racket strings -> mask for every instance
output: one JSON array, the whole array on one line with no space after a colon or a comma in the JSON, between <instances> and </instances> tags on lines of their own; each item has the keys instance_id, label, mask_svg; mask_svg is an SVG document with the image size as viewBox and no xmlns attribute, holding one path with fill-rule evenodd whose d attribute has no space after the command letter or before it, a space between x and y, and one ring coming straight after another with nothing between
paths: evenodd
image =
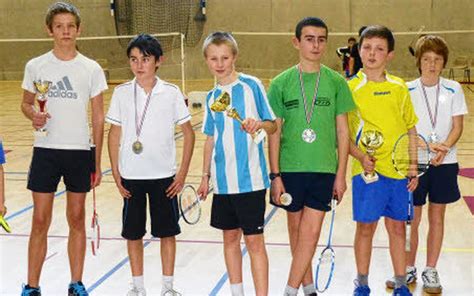
<instances>
[{"instance_id":1,"label":"racket strings","mask_svg":"<svg viewBox=\"0 0 474 296\"><path fill-rule=\"evenodd\" d=\"M429 147L426 141L419 135L414 135L404 134L397 142L393 151L392 159L395 168L403 177L414 177L422 175L428 168L430 159L429 152Z\"/></svg>"}]
</instances>

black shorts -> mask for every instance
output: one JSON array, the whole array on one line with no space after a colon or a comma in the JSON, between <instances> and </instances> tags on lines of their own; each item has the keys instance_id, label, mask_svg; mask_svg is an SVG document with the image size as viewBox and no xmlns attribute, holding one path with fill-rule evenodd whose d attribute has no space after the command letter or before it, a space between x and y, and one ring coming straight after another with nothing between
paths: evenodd
<instances>
[{"instance_id":1,"label":"black shorts","mask_svg":"<svg viewBox=\"0 0 474 296\"><path fill-rule=\"evenodd\" d=\"M166 196L166 189L172 184L174 177L169 178L149 180L132 180L122 179L122 184L131 194L130 198L124 200L122 223L122 237L129 240L135 240L143 238L146 232L146 222L147 194L148 196L150 205L149 207L151 223L151 232L152 236L161 238L175 236L181 232L178 222L179 218L179 213L176 195L171 199Z\"/></svg>"},{"instance_id":2,"label":"black shorts","mask_svg":"<svg viewBox=\"0 0 474 296\"><path fill-rule=\"evenodd\" d=\"M62 176L67 191L80 193L84 193L90 191L91 185L91 180L92 164L91 151L87 150L72 150L52 149L35 147L33 151L33 155L28 175L28 181L27 188L34 192L49 193L56 192L59 182Z\"/></svg>"},{"instance_id":3,"label":"black shorts","mask_svg":"<svg viewBox=\"0 0 474 296\"><path fill-rule=\"evenodd\" d=\"M430 203L447 204L452 203L460 199L461 195L459 190L457 177L459 170L459 166L456 162L455 164L446 164L438 166L430 166L426 173L420 177L418 186L413 195L415 206L421 206L425 204L428 195Z\"/></svg>"},{"instance_id":4,"label":"black shorts","mask_svg":"<svg viewBox=\"0 0 474 296\"><path fill-rule=\"evenodd\" d=\"M292 172L290 173L282 173L281 176L286 192L292 196L292 201L289 206L277 205L270 199L271 204L282 208L290 212L297 212L303 209L304 206L317 210L326 212L331 210L331 200L333 196L333 189L335 177L335 174L329 173L308 173Z\"/></svg>"},{"instance_id":5,"label":"black shorts","mask_svg":"<svg viewBox=\"0 0 474 296\"><path fill-rule=\"evenodd\" d=\"M244 234L245 235L262 234L264 229L265 201L266 189L262 190L238 194L214 194L213 197L211 217L211 226L223 230L229 230L241 228Z\"/></svg>"}]
</instances>

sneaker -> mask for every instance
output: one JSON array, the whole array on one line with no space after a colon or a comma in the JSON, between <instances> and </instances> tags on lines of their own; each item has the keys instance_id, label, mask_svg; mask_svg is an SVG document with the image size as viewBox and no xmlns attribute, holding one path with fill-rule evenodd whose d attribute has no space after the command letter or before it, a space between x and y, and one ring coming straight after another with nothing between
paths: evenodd
<instances>
[{"instance_id":1,"label":"sneaker","mask_svg":"<svg viewBox=\"0 0 474 296\"><path fill-rule=\"evenodd\" d=\"M417 271L416 267L412 266L407 266L406 271L407 285L409 285L417 281ZM394 289L395 287L395 277L392 277L385 282L387 288L390 289Z\"/></svg>"},{"instance_id":2,"label":"sneaker","mask_svg":"<svg viewBox=\"0 0 474 296\"><path fill-rule=\"evenodd\" d=\"M81 281L77 281L79 282L71 283L69 285L68 292L68 296L87 296L89 295L85 287Z\"/></svg>"},{"instance_id":3,"label":"sneaker","mask_svg":"<svg viewBox=\"0 0 474 296\"><path fill-rule=\"evenodd\" d=\"M163 288L161 295L164 296L181 296L182 294L177 291L173 289L169 289L165 290Z\"/></svg>"},{"instance_id":4,"label":"sneaker","mask_svg":"<svg viewBox=\"0 0 474 296\"><path fill-rule=\"evenodd\" d=\"M427 267L422 273L423 287L424 292L432 294L438 294L442 292L442 288L437 270L435 268L431 268Z\"/></svg>"},{"instance_id":5,"label":"sneaker","mask_svg":"<svg viewBox=\"0 0 474 296\"><path fill-rule=\"evenodd\" d=\"M359 284L357 280L354 280L355 288L353 292L353 296L369 296L371 291L369 287L366 285L362 286L360 285Z\"/></svg>"},{"instance_id":6,"label":"sneaker","mask_svg":"<svg viewBox=\"0 0 474 296\"><path fill-rule=\"evenodd\" d=\"M144 288L136 287L135 285L131 284L130 290L128 291L127 296L146 296L146 290Z\"/></svg>"},{"instance_id":7,"label":"sneaker","mask_svg":"<svg viewBox=\"0 0 474 296\"><path fill-rule=\"evenodd\" d=\"M412 296L412 294L408 288L408 287L404 285L394 290L392 296Z\"/></svg>"},{"instance_id":8,"label":"sneaker","mask_svg":"<svg viewBox=\"0 0 474 296\"><path fill-rule=\"evenodd\" d=\"M22 287L22 291L21 296L41 296L41 289L39 287L37 288L30 287L29 285L23 285Z\"/></svg>"}]
</instances>

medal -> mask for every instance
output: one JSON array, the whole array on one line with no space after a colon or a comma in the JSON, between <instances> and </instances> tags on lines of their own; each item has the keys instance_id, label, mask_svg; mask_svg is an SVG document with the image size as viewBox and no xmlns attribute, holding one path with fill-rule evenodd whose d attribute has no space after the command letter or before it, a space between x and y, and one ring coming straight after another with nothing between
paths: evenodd
<instances>
[{"instance_id":1,"label":"medal","mask_svg":"<svg viewBox=\"0 0 474 296\"><path fill-rule=\"evenodd\" d=\"M440 82L438 81L436 92L435 107L434 115L433 113L430 106L425 88L420 78L420 82L423 95L429 116L432 128L432 131L429 137L429 142L434 143L438 143L440 139L439 138L435 131L437 120L439 101L439 89Z\"/></svg>"},{"instance_id":2,"label":"medal","mask_svg":"<svg viewBox=\"0 0 474 296\"><path fill-rule=\"evenodd\" d=\"M308 128L304 130L302 134L302 139L307 143L311 143L315 141L316 139L316 134L313 129L309 128Z\"/></svg>"},{"instance_id":3,"label":"medal","mask_svg":"<svg viewBox=\"0 0 474 296\"><path fill-rule=\"evenodd\" d=\"M135 154L139 154L142 153L143 149L143 144L139 141L139 137L141 133L144 121L149 105L153 89L154 88L151 89L146 101L142 115L139 120L139 118L137 108L137 85L136 87L137 82L135 80L134 89L134 98L135 116L136 138L137 139L132 145L132 149ZM155 83L156 85L156 81L155 79Z\"/></svg>"},{"instance_id":4,"label":"medal","mask_svg":"<svg viewBox=\"0 0 474 296\"><path fill-rule=\"evenodd\" d=\"M139 141L138 140L136 141L132 144L132 149L135 154L140 154L143 150L143 144Z\"/></svg>"},{"instance_id":5,"label":"medal","mask_svg":"<svg viewBox=\"0 0 474 296\"><path fill-rule=\"evenodd\" d=\"M307 99L306 97L303 78L302 75L302 71L301 66L298 66L301 92L303 99L306 122L307 122L307 127L302 133L302 137L303 141L307 143L313 143L316 139L316 134L314 130L310 127L318 92L319 90L319 86L321 74L321 69L316 80L314 93L312 102L310 107L308 107Z\"/></svg>"},{"instance_id":6,"label":"medal","mask_svg":"<svg viewBox=\"0 0 474 296\"><path fill-rule=\"evenodd\" d=\"M429 142L433 143L437 143L439 142L439 138L437 134L433 131L430 135L429 138Z\"/></svg>"}]
</instances>

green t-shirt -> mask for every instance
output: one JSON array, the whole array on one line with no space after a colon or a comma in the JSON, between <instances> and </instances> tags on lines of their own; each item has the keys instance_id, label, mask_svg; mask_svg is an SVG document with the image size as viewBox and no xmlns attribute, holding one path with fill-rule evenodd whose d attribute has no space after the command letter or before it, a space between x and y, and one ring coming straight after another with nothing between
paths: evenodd
<instances>
[{"instance_id":1,"label":"green t-shirt","mask_svg":"<svg viewBox=\"0 0 474 296\"><path fill-rule=\"evenodd\" d=\"M320 70L321 75L317 97L312 119L308 126L304 109L304 103L301 91L298 67L294 66L281 73L272 80L267 94L272 108L276 116L282 119L282 131L280 145L280 155L279 164L281 172L308 172L335 173L337 169L337 157L336 116L350 111L356 108L351 93L345 80L340 74L322 64ZM302 73L309 112L313 99L317 73ZM316 140L310 144L302 140L303 131L310 126L316 133Z\"/></svg>"}]
</instances>

